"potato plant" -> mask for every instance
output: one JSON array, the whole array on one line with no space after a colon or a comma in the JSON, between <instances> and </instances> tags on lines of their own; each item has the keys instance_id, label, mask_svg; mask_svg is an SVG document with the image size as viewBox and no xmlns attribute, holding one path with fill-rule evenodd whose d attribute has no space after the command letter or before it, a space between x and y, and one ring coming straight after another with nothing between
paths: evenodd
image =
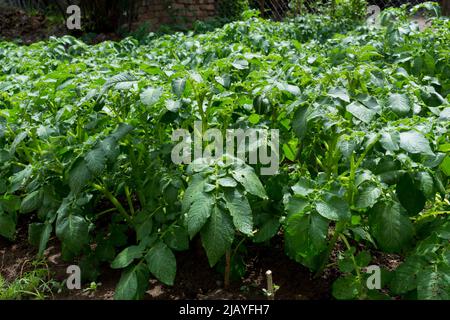
<instances>
[{"instance_id":1,"label":"potato plant","mask_svg":"<svg viewBox=\"0 0 450 320\"><path fill-rule=\"evenodd\" d=\"M14 241L19 224L29 220L28 237L41 256L53 234L61 241L63 259L79 262L85 281L94 281L102 264L123 271L114 296L118 299L139 299L144 296L151 276L168 285L175 285L177 268L176 252L188 250L199 236L211 266L224 263L228 272L240 246L250 242L267 244L275 236L283 236L286 254L319 276L329 266L331 253L340 247L337 264L342 274L331 289L337 299L405 297L423 299L449 299L450 290L450 232L448 191L450 170L450 20L433 16L430 27L422 31L409 18L407 9L393 9L382 12L379 25L367 25L349 20L307 15L276 23L253 17L204 34L180 33L160 37L150 34L142 44L132 38L90 46L72 37L54 38L27 46L0 41L0 236ZM198 120L204 129L278 129L280 133L280 170L276 176L260 175L260 166L237 161L230 166L223 158L211 163L174 164L170 156L175 144L170 137L175 129L193 130ZM364 269L373 262L372 252L399 253L405 260L395 271L383 271L383 292L367 290Z\"/></svg>"}]
</instances>

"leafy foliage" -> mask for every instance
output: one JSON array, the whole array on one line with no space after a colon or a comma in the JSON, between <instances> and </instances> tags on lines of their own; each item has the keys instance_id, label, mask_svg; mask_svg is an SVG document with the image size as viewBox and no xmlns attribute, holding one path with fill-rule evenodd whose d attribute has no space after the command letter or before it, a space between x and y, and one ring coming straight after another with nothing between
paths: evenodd
<instances>
[{"instance_id":1,"label":"leafy foliage","mask_svg":"<svg viewBox=\"0 0 450 320\"><path fill-rule=\"evenodd\" d=\"M140 299L145 293L151 276L170 286L176 281L176 252L187 250L195 237L199 237L212 267L224 261L239 261L240 244L269 242L282 228L288 256L319 274L325 268L338 240L346 245L339 264L344 275L332 286L335 298L382 298L364 289L364 269L372 259L353 244L358 243L367 249L398 253L407 258L384 287L393 294L420 298L448 298L448 179L450 171L449 100L450 90L449 19L433 17L431 27L421 32L408 18L405 9L384 11L377 26L366 26L344 19L308 15L278 23L251 17L205 34L177 34L160 37L149 36L142 45L132 38L89 46L72 37L55 38L28 46L0 42L1 75L0 83L0 235L13 241L19 221L29 220L29 240L43 252L52 233L61 240L63 259L72 260L78 256L93 272L86 277L94 278L101 263L124 271L116 289L116 299ZM201 121L203 128L230 129L278 129L280 133L280 174L270 177L260 175L260 165L251 166L227 154L210 163L200 158L189 166L173 164L171 133L176 129L194 130L195 121Z\"/></svg>"}]
</instances>

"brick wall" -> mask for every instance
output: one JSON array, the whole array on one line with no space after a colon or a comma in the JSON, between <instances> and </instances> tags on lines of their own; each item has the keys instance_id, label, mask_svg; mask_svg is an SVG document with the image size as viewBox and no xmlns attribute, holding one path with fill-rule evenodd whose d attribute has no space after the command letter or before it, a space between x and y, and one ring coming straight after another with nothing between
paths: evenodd
<instances>
[{"instance_id":1,"label":"brick wall","mask_svg":"<svg viewBox=\"0 0 450 320\"><path fill-rule=\"evenodd\" d=\"M142 0L138 10L138 24L148 22L152 29L156 29L160 26L166 24L181 24L190 27L195 20L203 20L216 16L216 11L215 0Z\"/></svg>"}]
</instances>

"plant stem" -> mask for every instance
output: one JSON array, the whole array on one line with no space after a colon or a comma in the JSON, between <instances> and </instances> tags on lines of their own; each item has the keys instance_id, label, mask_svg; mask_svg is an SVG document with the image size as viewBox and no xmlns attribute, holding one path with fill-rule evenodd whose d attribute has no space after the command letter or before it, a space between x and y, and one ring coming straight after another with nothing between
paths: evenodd
<instances>
[{"instance_id":1,"label":"plant stem","mask_svg":"<svg viewBox=\"0 0 450 320\"><path fill-rule=\"evenodd\" d=\"M326 251L326 255L323 258L323 260L320 266L316 272L313 278L317 278L324 270L327 264L328 260L328 258L333 250L341 232L341 230L343 230L345 225L341 223L337 222L334 233L332 238L329 243L328 247Z\"/></svg>"},{"instance_id":2,"label":"plant stem","mask_svg":"<svg viewBox=\"0 0 450 320\"><path fill-rule=\"evenodd\" d=\"M376 138L368 145L355 164L354 154L352 153L350 160L350 176L349 181L348 200L350 205L353 205L355 186L354 188L356 173L357 169L358 170L365 158L368 153L380 139L381 135L378 134Z\"/></svg>"},{"instance_id":3,"label":"plant stem","mask_svg":"<svg viewBox=\"0 0 450 320\"><path fill-rule=\"evenodd\" d=\"M103 193L109 200L117 209L121 214L127 222L131 224L132 220L132 219L124 208L120 203L116 197L107 190L104 186L97 184L93 184L94 188Z\"/></svg>"},{"instance_id":4,"label":"plant stem","mask_svg":"<svg viewBox=\"0 0 450 320\"><path fill-rule=\"evenodd\" d=\"M128 204L131 214L131 216L134 216L135 212L135 210L132 202L131 195L130 191L128 186L125 186L125 192L127 199Z\"/></svg>"},{"instance_id":5,"label":"plant stem","mask_svg":"<svg viewBox=\"0 0 450 320\"><path fill-rule=\"evenodd\" d=\"M358 279L361 279L360 269L356 261L354 254L352 252L351 258L354 265L355 270L357 274ZM346 246L349 251L351 251L351 247L345 235L341 234L340 237L342 239Z\"/></svg>"},{"instance_id":6,"label":"plant stem","mask_svg":"<svg viewBox=\"0 0 450 320\"><path fill-rule=\"evenodd\" d=\"M111 208L103 211L97 214L96 213L96 218L98 218L103 215L109 213L116 211L117 211L117 208L113 207L115 208Z\"/></svg>"},{"instance_id":7,"label":"plant stem","mask_svg":"<svg viewBox=\"0 0 450 320\"><path fill-rule=\"evenodd\" d=\"M231 254L230 250L227 250L226 255L226 262L224 276L224 285L225 289L228 289L230 284L230 280L231 262Z\"/></svg>"},{"instance_id":8,"label":"plant stem","mask_svg":"<svg viewBox=\"0 0 450 320\"><path fill-rule=\"evenodd\" d=\"M350 205L351 206L353 205L354 197L354 189L356 172L356 168L354 159L354 155L353 152L350 158L350 174L348 188L348 202Z\"/></svg>"}]
</instances>

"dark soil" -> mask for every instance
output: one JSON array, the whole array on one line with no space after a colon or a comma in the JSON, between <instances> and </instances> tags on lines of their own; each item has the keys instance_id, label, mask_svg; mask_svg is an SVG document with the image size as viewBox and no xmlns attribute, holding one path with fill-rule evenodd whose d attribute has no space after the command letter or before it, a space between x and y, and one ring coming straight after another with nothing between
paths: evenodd
<instances>
[{"instance_id":1,"label":"dark soil","mask_svg":"<svg viewBox=\"0 0 450 320\"><path fill-rule=\"evenodd\" d=\"M38 13L31 14L18 9L0 6L0 40L5 40L19 42L25 44L29 44L48 39L51 35L58 37L70 34L74 36L82 38L87 44L94 44L109 40L116 41L120 41L123 37L117 33L82 34L82 32L72 33L66 28L64 21L53 22L48 19L44 14ZM421 16L417 16L412 18L419 26L422 31L429 23Z\"/></svg>"},{"instance_id":2,"label":"dark soil","mask_svg":"<svg viewBox=\"0 0 450 320\"><path fill-rule=\"evenodd\" d=\"M176 285L172 288L156 283L150 283L149 298L164 299L197 299L201 300L214 299L266 299L263 292L266 285L266 271L270 269L273 273L273 283L280 287L276 294L276 299L296 299L307 300L330 299L330 287L334 277L329 274L320 279L313 279L311 273L305 268L288 258L283 251L281 238L275 238L269 246L263 246L247 245L246 266L247 272L242 280L232 282L228 290L223 290L223 279L222 275L209 267L205 254L199 250L182 253L177 257L178 268L177 277L175 281Z\"/></svg>"},{"instance_id":3,"label":"dark soil","mask_svg":"<svg viewBox=\"0 0 450 320\"><path fill-rule=\"evenodd\" d=\"M330 299L330 287L332 282L337 276L336 271L325 273L322 278L314 279L309 271L286 256L283 251L281 238L275 238L269 246L262 246L248 245L245 259L247 272L242 280L232 282L228 290L223 289L223 278L222 274L209 267L206 256L200 248L196 248L177 254L178 269L174 288L164 285L155 280L150 280L150 285L145 299L167 300L186 299L196 299L200 300L215 299L265 299L263 289L266 284L265 271L272 270L274 283L280 287L276 295L276 299ZM15 243L0 239L0 273L8 282L12 281L31 268L30 262L35 259L36 249L28 244L26 228L20 228ZM65 290L54 294L54 299L113 299L114 289L120 277L120 271L114 270L105 265L97 282L101 284L96 291L82 290ZM61 260L59 243L56 238L52 238L48 248L45 252L45 259L53 280L63 282L68 276L66 269L71 264ZM82 288L88 288L87 284Z\"/></svg>"},{"instance_id":4,"label":"dark soil","mask_svg":"<svg viewBox=\"0 0 450 320\"><path fill-rule=\"evenodd\" d=\"M26 45L47 39L51 36L61 37L68 34L78 37L82 37L84 41L90 44L94 44L108 40L119 41L122 37L116 33L84 34L80 32L76 33L71 33L66 27L64 21L57 21L53 22L47 19L45 15L39 13L31 14L22 10L0 6L0 40L7 40L22 43Z\"/></svg>"},{"instance_id":5,"label":"dark soil","mask_svg":"<svg viewBox=\"0 0 450 320\"><path fill-rule=\"evenodd\" d=\"M39 14L31 15L21 10L9 8L0 7L0 39L20 41L25 44L29 44L35 42L46 39L51 35L58 36L63 36L66 32L64 24L51 24L44 15Z\"/></svg>"},{"instance_id":6,"label":"dark soil","mask_svg":"<svg viewBox=\"0 0 450 320\"><path fill-rule=\"evenodd\" d=\"M311 272L297 263L289 259L284 253L282 235L273 238L269 245L255 245L251 243L247 243L247 251L244 257L246 273L241 280L233 281L227 291L223 287L223 275L216 270L209 267L206 256L199 243L193 245L191 250L177 254L177 276L173 287L166 286L154 279L150 279L150 284L145 299L152 300L169 300L190 299L194 300L225 299L251 300L266 299L263 292L266 285L266 271L270 269L273 273L273 283L280 287L276 294L276 299L288 300L326 300L331 299L331 286L333 282L339 275L339 271L335 267L327 268L321 277L314 278ZM36 249L28 244L26 224L18 230L16 241L12 243L0 237L0 273L7 281L11 282L32 268L30 262L36 258ZM97 282L100 286L94 291L85 289L90 285L85 283L82 290L71 290L65 289L60 292L55 292L51 298L61 300L74 300L87 299L98 300L113 299L115 287L120 278L120 271L111 269L105 265ZM59 239L52 238L45 253L45 262L50 272L52 280L62 283L69 276L66 272L68 266L77 262L68 263L61 260ZM373 263L391 270L396 268L402 262L398 255L387 254L376 251L372 253L374 259ZM339 249L343 252L343 248L339 242L331 256L331 263L336 261Z\"/></svg>"}]
</instances>

